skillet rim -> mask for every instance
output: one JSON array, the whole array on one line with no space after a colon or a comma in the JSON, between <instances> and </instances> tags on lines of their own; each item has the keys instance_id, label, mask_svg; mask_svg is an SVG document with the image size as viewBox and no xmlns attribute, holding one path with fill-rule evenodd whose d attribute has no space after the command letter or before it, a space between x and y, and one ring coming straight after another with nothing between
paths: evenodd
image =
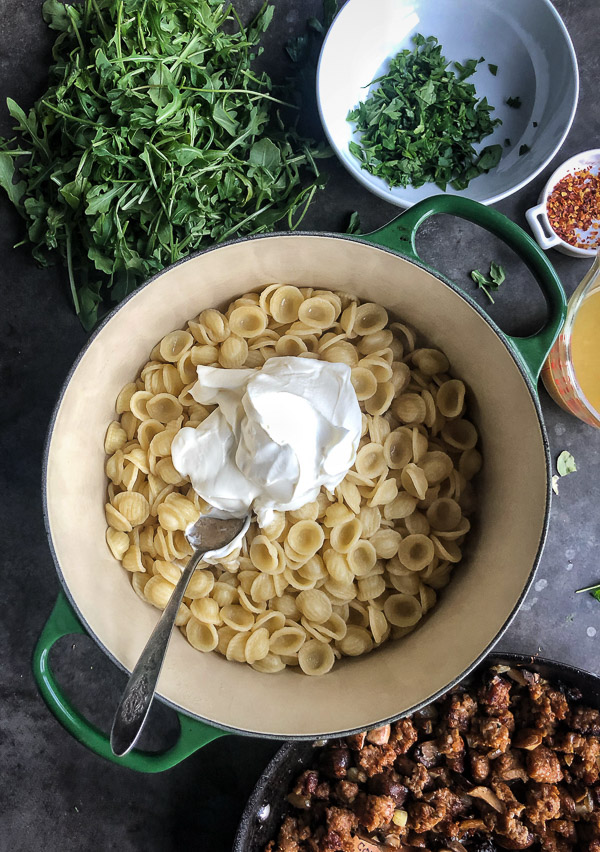
<instances>
[{"instance_id":1,"label":"skillet rim","mask_svg":"<svg viewBox=\"0 0 600 852\"><path fill-rule=\"evenodd\" d=\"M516 667L530 668L535 671L540 668L552 670L551 676L543 675L546 679L560 681L562 676L566 676L573 686L585 685L586 692L592 691L597 693L595 702L600 710L600 676L590 671L553 659L513 652L492 652L477 665L464 679L489 666L508 664ZM282 770L288 761L294 757L300 743L306 747L308 744L300 740L291 740L284 743L271 759L258 778L241 815L232 848L232 852L260 852L259 848L248 845L248 836L255 826L255 818L259 808L264 806L265 788ZM593 705L595 701L590 701L584 696L582 701ZM399 718L405 718L412 713L405 713Z\"/></svg>"}]
</instances>

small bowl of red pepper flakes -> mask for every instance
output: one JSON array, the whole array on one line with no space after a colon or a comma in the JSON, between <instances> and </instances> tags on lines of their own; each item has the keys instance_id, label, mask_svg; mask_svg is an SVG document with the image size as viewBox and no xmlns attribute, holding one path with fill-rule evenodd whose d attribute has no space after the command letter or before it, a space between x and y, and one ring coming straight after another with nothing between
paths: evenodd
<instances>
[{"instance_id":1,"label":"small bowl of red pepper flakes","mask_svg":"<svg viewBox=\"0 0 600 852\"><path fill-rule=\"evenodd\" d=\"M537 241L543 249L554 248L566 254L579 257L594 257L600 248L600 149L593 149L572 157L556 170L546 185L538 204L527 211L526 217Z\"/></svg>"}]
</instances>

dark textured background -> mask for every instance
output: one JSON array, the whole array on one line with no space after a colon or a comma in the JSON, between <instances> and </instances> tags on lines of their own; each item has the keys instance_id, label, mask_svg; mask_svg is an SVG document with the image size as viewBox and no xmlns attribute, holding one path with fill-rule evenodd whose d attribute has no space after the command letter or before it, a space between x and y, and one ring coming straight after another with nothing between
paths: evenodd
<instances>
[{"instance_id":1,"label":"dark textured background","mask_svg":"<svg viewBox=\"0 0 600 852\"><path fill-rule=\"evenodd\" d=\"M47 711L35 689L30 670L31 651L55 600L58 584L46 540L41 511L40 472L44 434L60 385L86 337L68 304L65 273L61 270L38 270L24 250L11 248L21 237L21 222L3 200L0 206L0 246L2 290L0 348L1 389L0 432L2 545L0 640L0 850L62 852L117 849L121 852L194 849L209 852L228 852L244 801L276 744L231 736L217 741L160 777L138 775L98 759L69 737ZM600 579L598 552L598 493L600 434L555 407L542 390L541 396L554 458L564 448L575 455L579 471L561 482L559 498L554 500L549 538L534 586L500 648L542 654L597 671L600 604L587 595L574 596L574 589ZM423 227L418 244L423 258L469 289L468 271L496 258L505 264L508 278L491 312L506 332L530 332L542 315L543 302L532 281L509 251L475 226L441 217ZM599 0L556 0L573 39L581 73L581 96L575 123L555 162L522 191L497 206L520 225L554 167L572 154L600 145L598 96L600 16ZM0 104L8 94L27 108L43 90L52 40L41 19L37 0L0 0ZM52 660L66 691L105 730L125 679L87 639L64 639L56 648ZM344 230L350 210L359 210L364 232L382 225L399 211L361 189L333 159L326 164L331 179L304 221L307 228ZM267 64L276 79L291 72L281 44L289 36L303 31L306 16L319 12L320 0L279 0L267 43ZM568 293L572 292L590 264L549 252ZM164 743L165 727L173 733L173 714L158 706L148 741ZM237 0L238 9L244 18L260 6L255 0ZM9 132L10 123L4 108L0 109L0 132ZM309 123L319 129L314 115Z\"/></svg>"}]
</instances>

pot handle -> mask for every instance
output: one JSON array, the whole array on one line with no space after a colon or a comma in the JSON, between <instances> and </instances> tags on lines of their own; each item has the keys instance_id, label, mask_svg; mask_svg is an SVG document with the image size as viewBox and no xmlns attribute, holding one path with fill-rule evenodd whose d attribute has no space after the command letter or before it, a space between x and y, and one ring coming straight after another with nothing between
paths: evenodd
<instances>
[{"instance_id":1,"label":"pot handle","mask_svg":"<svg viewBox=\"0 0 600 852\"><path fill-rule=\"evenodd\" d=\"M513 249L529 268L543 292L548 308L548 316L542 328L529 337L514 337L505 335L516 351L535 385L538 379L541 368L565 320L567 305L565 294L559 279L551 264L533 239L522 229L498 211L467 198L449 195L436 195L419 202L378 230L359 238L368 242L400 252L423 265L416 251L415 239L419 228L430 216L441 213L454 215L482 226L503 240ZM471 302L471 297L465 294Z\"/></svg>"},{"instance_id":2,"label":"pot handle","mask_svg":"<svg viewBox=\"0 0 600 852\"><path fill-rule=\"evenodd\" d=\"M60 592L34 650L32 665L33 674L43 699L51 712L72 736L96 754L113 762L134 770L150 773L160 772L171 768L196 751L226 733L178 712L180 731L177 742L168 750L158 753L145 752L135 749L123 757L116 757L111 750L109 738L80 714L70 703L61 690L50 667L49 656L51 648L61 637L72 634L87 634L66 597Z\"/></svg>"}]
</instances>

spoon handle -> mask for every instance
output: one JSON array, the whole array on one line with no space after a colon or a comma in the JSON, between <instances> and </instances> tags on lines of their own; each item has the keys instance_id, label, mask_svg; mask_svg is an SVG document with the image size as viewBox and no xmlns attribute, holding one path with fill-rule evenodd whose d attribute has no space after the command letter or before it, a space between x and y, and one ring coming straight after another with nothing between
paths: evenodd
<instances>
[{"instance_id":1,"label":"spoon handle","mask_svg":"<svg viewBox=\"0 0 600 852\"><path fill-rule=\"evenodd\" d=\"M196 566L207 550L199 547L193 554L185 568L129 679L114 717L110 738L110 742L113 753L117 756L124 756L133 748L141 732L152 702L174 625L175 619L187 587Z\"/></svg>"}]
</instances>

